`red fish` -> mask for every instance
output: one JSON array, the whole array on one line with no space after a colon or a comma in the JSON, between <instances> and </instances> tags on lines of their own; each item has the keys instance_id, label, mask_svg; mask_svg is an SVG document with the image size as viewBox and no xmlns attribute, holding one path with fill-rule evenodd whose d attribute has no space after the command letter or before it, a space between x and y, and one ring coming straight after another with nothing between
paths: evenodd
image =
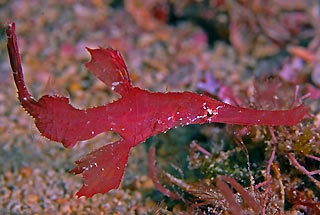
<instances>
[{"instance_id":1,"label":"red fish","mask_svg":"<svg viewBox=\"0 0 320 215\"><path fill-rule=\"evenodd\" d=\"M60 142L67 148L73 147L78 141L90 139L100 133L109 131L118 133L122 137L119 141L106 145L92 152L76 162L76 167L69 172L77 174L83 173L84 183L81 189L77 192L77 196L83 196L90 197L97 193L105 193L112 189L118 188L122 179L129 154L131 148L144 141L149 137L160 133L172 128L192 124L201 124L215 122L245 125L289 126L294 125L304 118L308 111L304 104L289 110L256 110L232 106L203 95L190 92L171 92L163 93L157 92L153 93L137 87L132 86L129 74L125 63L119 51L109 48L87 49L91 55L91 61L86 64L86 68L108 86L122 97L118 100L108 104L83 110L74 108L70 103L68 98L55 95L46 95L37 100L32 97L25 85L15 30L15 23L8 25L6 30L8 41L7 45L14 79L18 93L18 98L22 106L34 119L35 123L41 134L51 140Z\"/></svg>"}]
</instances>

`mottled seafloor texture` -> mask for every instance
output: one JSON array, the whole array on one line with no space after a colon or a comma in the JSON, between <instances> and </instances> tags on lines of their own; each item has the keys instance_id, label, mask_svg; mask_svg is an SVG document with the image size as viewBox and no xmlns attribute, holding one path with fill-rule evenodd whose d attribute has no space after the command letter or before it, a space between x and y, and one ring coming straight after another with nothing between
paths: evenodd
<instances>
[{"instance_id":1,"label":"mottled seafloor texture","mask_svg":"<svg viewBox=\"0 0 320 215\"><path fill-rule=\"evenodd\" d=\"M215 187L215 176L226 175L235 179L250 191L251 187L246 158L241 148L237 146L234 133L242 138L249 152L254 185L267 180L267 164L274 148L270 131L266 127L251 128L249 136L240 126L208 125L180 128L150 139L132 150L121 188L105 194L99 194L90 199L83 198L77 199L73 196L82 185L81 177L67 173L73 166L73 162L94 149L116 140L117 136L110 133L100 135L90 140L81 142L71 149L66 149L60 144L41 137L32 120L19 105L9 63L6 47L5 26L15 21L26 84L36 99L45 94L57 94L69 96L73 105L82 108L104 104L117 98L83 66L89 59L89 55L85 48L112 47L120 50L126 61L134 85L153 91L191 91L205 93L223 101L246 107L266 109L287 109L292 105L296 85L300 85L299 96L312 92L310 98L305 100L310 109L311 117L293 128L275 128L274 132L278 141L274 162L270 171L272 185L268 188L263 185L250 194L257 198L267 214L312 214L320 208L314 203L319 201L319 188L287 157L292 154L300 164L310 171L315 171L312 177L319 181L320 160L314 159L319 156L319 128L320 68L319 59L320 29L319 20L320 2L296 0L290 5L284 0L273 0L266 3L256 0L246 1L234 0L190 1L128 0L60 1L48 0L12 1L0 0L0 214L230 214L228 203ZM151 144L157 145L158 180L180 196L181 200L173 200L157 191L148 173L148 149ZM282 83L278 92L277 84L266 84L265 79L272 77ZM259 95L255 94L259 85L274 88L276 92L266 89ZM242 205L243 214L254 214L247 204ZM264 206L263 200L267 191L269 196ZM297 49L307 47L303 53ZM240 203L240 196L233 196ZM303 198L310 203L305 205ZM253 82L255 76L259 81ZM314 158L306 158L308 154ZM182 179L179 183L174 179Z\"/></svg>"}]
</instances>

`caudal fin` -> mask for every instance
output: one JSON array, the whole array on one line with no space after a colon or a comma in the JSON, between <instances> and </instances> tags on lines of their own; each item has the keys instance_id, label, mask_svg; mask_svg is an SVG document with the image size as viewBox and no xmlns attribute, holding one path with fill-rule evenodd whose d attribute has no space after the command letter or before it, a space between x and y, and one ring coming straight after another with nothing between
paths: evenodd
<instances>
[{"instance_id":1,"label":"caudal fin","mask_svg":"<svg viewBox=\"0 0 320 215\"><path fill-rule=\"evenodd\" d=\"M93 49L87 48L87 49L91 55L91 61L85 64L88 69L91 72L103 82L110 88L120 94L126 93L132 87L131 82L127 68L123 58L120 53L120 52L111 48L106 48Z\"/></svg>"},{"instance_id":2,"label":"caudal fin","mask_svg":"<svg viewBox=\"0 0 320 215\"><path fill-rule=\"evenodd\" d=\"M7 46L14 79L17 88L18 98L22 106L35 120L36 125L42 135L52 140L63 143L65 147L71 147L75 145L77 141L89 139L100 133L108 130L96 119L99 119L98 115L105 114L107 108L105 107L101 108L97 107L86 110L79 110L70 105L68 98L53 95L53 96L46 95L40 98L38 101L33 98L29 92L24 81L23 71L21 64L21 60L19 52L15 30L15 23L12 23L7 26L6 32L8 41Z\"/></svg>"},{"instance_id":3,"label":"caudal fin","mask_svg":"<svg viewBox=\"0 0 320 215\"><path fill-rule=\"evenodd\" d=\"M31 95L28 90L25 84L22 70L21 61L15 30L15 23L10 23L12 24L9 24L6 30L7 38L8 42L7 43L7 47L9 55L10 63L13 73L14 80L17 88L18 98L21 104L24 108L25 110L31 114L32 109L34 109L37 104L37 103Z\"/></svg>"},{"instance_id":4,"label":"caudal fin","mask_svg":"<svg viewBox=\"0 0 320 215\"><path fill-rule=\"evenodd\" d=\"M79 161L76 161L77 166L74 169L70 170L71 173L78 174L82 173L84 180L84 184L80 190L75 194L79 197L83 196L90 197L98 193L105 193L112 189L117 189L121 182L127 162L129 153L131 147L122 140L105 146L101 147L87 155Z\"/></svg>"}]
</instances>

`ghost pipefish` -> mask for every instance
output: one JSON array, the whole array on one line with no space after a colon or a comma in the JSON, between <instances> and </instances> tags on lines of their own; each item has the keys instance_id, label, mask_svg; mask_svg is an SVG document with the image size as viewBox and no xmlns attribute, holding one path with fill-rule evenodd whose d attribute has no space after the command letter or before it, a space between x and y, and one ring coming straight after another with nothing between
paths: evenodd
<instances>
[{"instance_id":1,"label":"ghost pipefish","mask_svg":"<svg viewBox=\"0 0 320 215\"><path fill-rule=\"evenodd\" d=\"M69 172L76 174L82 173L85 183L76 195L90 197L98 193L105 193L112 189L118 188L121 182L128 159L130 149L150 137L178 126L218 122L222 123L246 125L287 126L295 125L304 118L308 111L305 105L301 105L288 110L257 110L238 107L227 104L206 96L190 92L152 92L133 86L124 60L119 51L109 48L87 49L91 56L91 60L85 64L89 71L115 92L119 94L121 98L111 103L82 110L74 108L69 102L69 98L56 95L45 95L37 100L31 96L25 84L15 30L15 23L10 23L6 29L8 41L7 45L11 66L19 100L23 108L34 118L36 126L42 135L51 140L59 142L68 148L73 147L78 141L87 140L103 132L111 131L120 135L120 140L109 144L95 150L76 162L76 166Z\"/></svg>"}]
</instances>

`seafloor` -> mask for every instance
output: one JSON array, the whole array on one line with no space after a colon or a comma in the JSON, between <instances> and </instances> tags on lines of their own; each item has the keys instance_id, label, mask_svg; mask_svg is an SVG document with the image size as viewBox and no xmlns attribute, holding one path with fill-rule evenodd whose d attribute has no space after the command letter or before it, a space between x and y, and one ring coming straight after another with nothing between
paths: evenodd
<instances>
[{"instance_id":1,"label":"seafloor","mask_svg":"<svg viewBox=\"0 0 320 215\"><path fill-rule=\"evenodd\" d=\"M215 180L216 175L226 175L236 179L259 202L261 212L268 214L316 214L319 210L319 171L320 167L319 150L319 130L320 66L319 62L320 27L319 23L320 5L318 1L294 0L289 4L284 0L261 1L257 0L168 1L144 0L44 1L40 0L20 1L1 0L0 5L0 184L0 214L230 214L232 204L216 189ZM310 94L304 101L310 109L310 117L293 128L273 128L259 127L249 128L250 134L238 127L215 124L181 128L153 138L135 147L131 152L121 188L105 194L98 194L91 198L75 198L75 193L82 185L82 178L68 173L75 161L99 146L112 142L119 137L109 133L81 142L71 149L65 149L61 144L49 140L41 136L35 126L33 120L19 105L7 53L5 29L9 22L15 22L26 82L35 99L45 94L58 94L70 97L74 107L83 108L105 104L118 98L88 71L83 64L89 60L89 55L85 48L112 47L120 50L126 61L134 85L153 91L191 91L206 94L235 105L261 109L289 109L294 102L296 86L300 86L296 101L303 95ZM148 173L148 148L153 144L157 146L158 180L179 195L180 200L173 200L155 189L154 184ZM234 190L234 197L241 208L243 214L255 214L253 210L238 193ZM249 150L251 171L247 165L243 141ZM274 148L275 152L274 160L270 159ZM268 179L270 186L262 183ZM253 175L254 180L250 180L249 173ZM161 168L170 174L161 172Z\"/></svg>"}]
</instances>

